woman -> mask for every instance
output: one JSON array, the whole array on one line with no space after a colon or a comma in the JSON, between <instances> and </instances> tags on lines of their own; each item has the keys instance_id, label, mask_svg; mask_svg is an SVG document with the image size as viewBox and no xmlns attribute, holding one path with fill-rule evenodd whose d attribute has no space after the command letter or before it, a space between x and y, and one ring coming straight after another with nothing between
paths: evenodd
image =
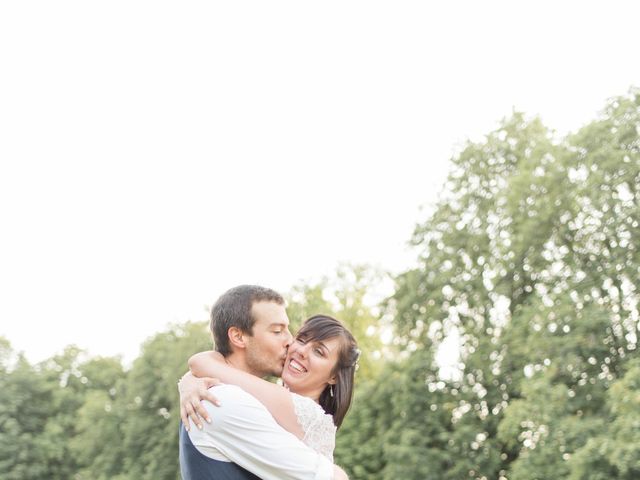
<instances>
[{"instance_id":1,"label":"woman","mask_svg":"<svg viewBox=\"0 0 640 480\"><path fill-rule=\"evenodd\" d=\"M190 358L189 366L193 374L200 377L216 377L224 383L237 385L258 399L266 407L281 426L299 438L306 444L332 461L336 430L340 427L352 401L354 376L360 352L353 336L337 319L324 315L317 315L308 319L302 326L288 350L282 374L283 387L229 366L218 352L201 352Z\"/></svg>"}]
</instances>

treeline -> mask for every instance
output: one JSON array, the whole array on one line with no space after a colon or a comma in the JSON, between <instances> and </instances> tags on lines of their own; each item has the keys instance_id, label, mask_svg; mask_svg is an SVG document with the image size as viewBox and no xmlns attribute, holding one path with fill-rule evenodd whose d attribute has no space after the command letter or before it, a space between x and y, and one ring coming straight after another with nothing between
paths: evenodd
<instances>
[{"instance_id":1,"label":"treeline","mask_svg":"<svg viewBox=\"0 0 640 480\"><path fill-rule=\"evenodd\" d=\"M377 308L368 308L367 293L380 276L367 267L342 267L332 279L296 287L289 295L289 316L295 323L318 311L333 313L350 325L366 353L357 374L356 401L338 436L336 459L354 480L377 479L591 480L640 478L640 356L636 353L640 320L640 90L632 89L628 95L611 100L598 118L567 138L559 138L537 119L515 113L480 142L470 143L452 159L452 171L428 219L417 225L413 239L419 266L394 278L394 293ZM186 323L156 335L144 344L141 355L127 371L116 358L91 358L74 348L35 366L14 353L6 340L0 344L0 477L4 479L177 479L177 381L190 354L210 347L206 324ZM452 364L444 365L440 355L443 342L460 346Z\"/></svg>"}]
</instances>

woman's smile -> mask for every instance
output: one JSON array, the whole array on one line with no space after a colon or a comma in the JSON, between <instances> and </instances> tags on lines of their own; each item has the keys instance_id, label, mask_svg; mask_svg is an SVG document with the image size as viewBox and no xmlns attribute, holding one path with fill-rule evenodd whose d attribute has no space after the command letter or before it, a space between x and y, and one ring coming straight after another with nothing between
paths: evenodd
<instances>
[{"instance_id":1,"label":"woman's smile","mask_svg":"<svg viewBox=\"0 0 640 480\"><path fill-rule=\"evenodd\" d=\"M307 372L307 368L302 365L301 363L296 360L292 358L289 362L289 366L291 370L292 370L296 373L303 373Z\"/></svg>"}]
</instances>

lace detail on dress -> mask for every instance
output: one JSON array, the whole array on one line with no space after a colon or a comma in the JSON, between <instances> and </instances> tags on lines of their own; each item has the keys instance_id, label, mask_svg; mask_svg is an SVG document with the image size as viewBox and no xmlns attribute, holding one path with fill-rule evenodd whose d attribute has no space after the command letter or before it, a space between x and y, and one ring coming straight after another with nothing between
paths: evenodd
<instances>
[{"instance_id":1,"label":"lace detail on dress","mask_svg":"<svg viewBox=\"0 0 640 480\"><path fill-rule=\"evenodd\" d=\"M333 453L335 446L335 442L336 428L333 422L332 416L325 413L322 407L311 399L291 392L293 404L299 425L302 427L304 434L303 442L311 448L327 458L333 463Z\"/></svg>"}]
</instances>

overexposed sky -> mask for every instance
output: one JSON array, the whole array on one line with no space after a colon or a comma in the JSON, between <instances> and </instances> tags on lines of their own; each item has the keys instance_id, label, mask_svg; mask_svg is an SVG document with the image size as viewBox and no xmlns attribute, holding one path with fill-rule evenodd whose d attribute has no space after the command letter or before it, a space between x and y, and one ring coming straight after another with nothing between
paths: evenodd
<instances>
[{"instance_id":1,"label":"overexposed sky","mask_svg":"<svg viewBox=\"0 0 640 480\"><path fill-rule=\"evenodd\" d=\"M223 290L240 283L259 283L284 291L300 280L332 273L340 261L367 262L399 273L415 258L406 245L416 222L424 218L418 207L432 203L447 172L449 158L467 138L480 138L515 108L541 117L546 124L564 134L590 121L611 96L624 94L631 85L640 85L638 2L499 2L283 1L277 2L129 1L2 2L0 12L0 334L36 362L73 343L101 355L122 354L130 361L144 339L174 322L206 319L205 309Z\"/></svg>"}]
</instances>

